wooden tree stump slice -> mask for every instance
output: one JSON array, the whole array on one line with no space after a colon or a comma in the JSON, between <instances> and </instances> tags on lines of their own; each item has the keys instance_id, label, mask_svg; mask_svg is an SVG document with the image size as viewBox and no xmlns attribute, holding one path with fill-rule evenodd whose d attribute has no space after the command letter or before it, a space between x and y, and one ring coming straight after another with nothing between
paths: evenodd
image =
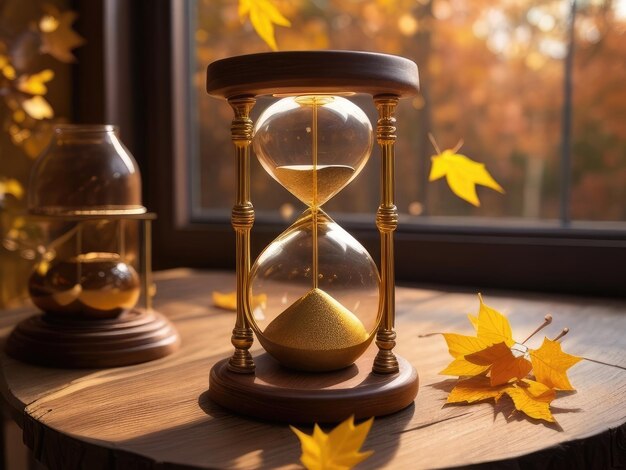
<instances>
[{"instance_id":1,"label":"wooden tree stump slice","mask_svg":"<svg viewBox=\"0 0 626 470\"><path fill-rule=\"evenodd\" d=\"M228 359L220 361L211 369L209 396L216 403L236 413L272 421L291 423L335 423L354 415L356 419L388 415L401 410L412 404L418 390L418 373L405 359L398 357L400 370L397 374L381 375L371 373L373 359L372 349L364 355L348 368L328 373L316 373L298 372L284 368L267 353L255 358L256 369L255 374L238 374L228 370Z\"/></svg>"}]
</instances>

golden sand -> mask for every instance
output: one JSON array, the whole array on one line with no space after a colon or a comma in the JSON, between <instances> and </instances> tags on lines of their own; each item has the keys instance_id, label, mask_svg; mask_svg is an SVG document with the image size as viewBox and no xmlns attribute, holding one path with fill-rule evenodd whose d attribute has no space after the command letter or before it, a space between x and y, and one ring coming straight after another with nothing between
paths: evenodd
<instances>
[{"instance_id":1,"label":"golden sand","mask_svg":"<svg viewBox=\"0 0 626 470\"><path fill-rule=\"evenodd\" d=\"M315 167L312 165L290 165L276 167L274 173L283 186L304 203L311 207L316 202L319 207L341 190L349 181L355 172L354 168L344 165L319 165ZM317 201L315 201L315 190L314 173L317 173Z\"/></svg>"},{"instance_id":2,"label":"golden sand","mask_svg":"<svg viewBox=\"0 0 626 470\"><path fill-rule=\"evenodd\" d=\"M350 311L327 293L320 289L313 289L295 302L271 322L263 332L263 336L275 343L287 347L305 350L334 350L351 347L365 342L369 335L361 321Z\"/></svg>"}]
</instances>

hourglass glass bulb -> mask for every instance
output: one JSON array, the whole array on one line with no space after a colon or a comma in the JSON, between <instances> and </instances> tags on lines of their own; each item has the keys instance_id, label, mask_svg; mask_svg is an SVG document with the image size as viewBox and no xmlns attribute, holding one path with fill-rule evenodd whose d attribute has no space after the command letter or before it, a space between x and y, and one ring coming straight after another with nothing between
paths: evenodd
<instances>
[{"instance_id":1,"label":"hourglass glass bulb","mask_svg":"<svg viewBox=\"0 0 626 470\"><path fill-rule=\"evenodd\" d=\"M265 170L277 181L305 204L311 207L319 207L345 187L363 168L371 152L373 142L371 122L361 109L345 98L327 95L305 95L283 98L265 110L257 122L253 144L256 154Z\"/></svg>"}]
</instances>

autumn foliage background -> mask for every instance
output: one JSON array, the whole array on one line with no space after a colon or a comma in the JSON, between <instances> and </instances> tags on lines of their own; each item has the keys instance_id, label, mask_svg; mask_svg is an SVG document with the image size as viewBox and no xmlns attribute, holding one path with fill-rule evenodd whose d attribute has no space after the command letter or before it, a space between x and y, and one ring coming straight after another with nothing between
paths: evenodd
<instances>
[{"instance_id":1,"label":"autumn foliage background","mask_svg":"<svg viewBox=\"0 0 626 470\"><path fill-rule=\"evenodd\" d=\"M201 215L213 210L229 213L234 179L232 161L222 156L232 152L228 128L232 113L228 106L207 96L204 89L206 65L215 60L234 55L271 50L252 25L252 13L274 8L280 16L270 16L276 47L282 50L315 49L346 49L375 51L403 55L418 63L423 93L415 99L401 102L398 115L397 202L404 223L414 217L473 216L472 224L494 217L499 224L505 218L523 218L522 223L558 219L562 182L560 177L564 96L564 61L569 42L570 1L562 0L197 0L184 3L188 6L191 69L189 111L196 152L192 157L194 213ZM574 33L571 196L569 204L573 220L626 221L626 0L578 0ZM11 105L15 82L0 72L3 105L0 109L0 179L16 181L25 186L32 161L46 141L52 122L72 115L70 50L80 44L72 33L66 0L24 2L0 0L0 54L13 60L28 56L34 60L17 62L16 73L24 75L52 70L40 81L47 93L37 95L50 104L50 111L40 104L38 113L30 114L19 104L34 95L27 94ZM433 133L442 149L450 148L464 138L463 154L485 164L507 195L479 189L481 206L476 208L453 196L443 179L428 184L432 150L427 133ZM373 213L378 204L378 170L376 154L357 180L326 205L331 216L341 212ZM253 158L253 200L259 216L278 212L288 222L304 209L263 171ZM32 261L0 247L0 268L12 276L3 276L0 305L5 305L22 287ZM33 39L48 3L57 9L56 55ZM0 192L1 238L15 228L14 213L24 209L24 200L7 193L6 183ZM355 98L374 121L376 115L370 100ZM28 122L16 128L16 110ZM256 106L254 117L267 105L263 102ZM22 35L21 47L11 46Z\"/></svg>"},{"instance_id":2,"label":"autumn foliage background","mask_svg":"<svg viewBox=\"0 0 626 470\"><path fill-rule=\"evenodd\" d=\"M274 0L270 1L291 24L291 28L274 24L276 43L281 50L314 49L348 49L376 51L404 55L419 64L422 95L400 105L399 118L397 204L402 213L411 215L452 216L559 218L561 132L563 105L564 60L568 43L569 2L517 0L375 0L353 1ZM626 219L626 70L626 2L619 0L578 0L575 36L573 115L573 164L571 210L573 219L622 221ZM210 61L233 55L266 51L270 48L256 36L249 17L240 15L239 3L229 0L200 0L190 9L195 29L192 45L195 49L194 95L200 105L197 115L201 152L194 164L201 174L194 191L199 197L199 210L227 208L231 203L219 197L218 193L232 194L232 168L216 154L229 144L224 122L230 121L230 108L206 97L204 91L205 67ZM463 153L485 164L495 178L506 190L506 198L486 191L480 193L482 205L478 210L451 195L443 181L428 185L427 180L433 149L426 135L432 131L442 149L453 147L463 137ZM343 211L371 212L377 205L378 168L371 162L356 181L327 205L331 214ZM300 213L300 206L258 167L253 168L253 195L256 209L272 211L286 202L285 214ZM358 102L372 117L376 116L367 99Z\"/></svg>"}]
</instances>

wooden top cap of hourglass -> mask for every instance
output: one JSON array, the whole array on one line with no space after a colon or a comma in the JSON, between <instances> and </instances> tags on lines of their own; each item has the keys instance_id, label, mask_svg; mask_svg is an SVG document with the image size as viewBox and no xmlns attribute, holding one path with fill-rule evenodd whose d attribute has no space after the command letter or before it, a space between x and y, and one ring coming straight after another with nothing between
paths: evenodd
<instances>
[{"instance_id":1,"label":"wooden top cap of hourglass","mask_svg":"<svg viewBox=\"0 0 626 470\"><path fill-rule=\"evenodd\" d=\"M414 96L419 90L418 66L411 60L398 56L367 52L341 51L289 51L252 54L233 57L215 61L207 67L207 91L209 95L227 99L242 96L248 96L308 93L364 93L372 95L392 95L400 97Z\"/></svg>"}]
</instances>

